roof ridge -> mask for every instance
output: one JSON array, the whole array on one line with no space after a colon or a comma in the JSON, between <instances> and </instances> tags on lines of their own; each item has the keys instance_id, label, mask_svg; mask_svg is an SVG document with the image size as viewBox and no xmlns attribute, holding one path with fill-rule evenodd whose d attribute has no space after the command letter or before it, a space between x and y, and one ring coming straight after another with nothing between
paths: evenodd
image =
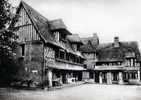
<instances>
[{"instance_id":1,"label":"roof ridge","mask_svg":"<svg viewBox=\"0 0 141 100\"><path fill-rule=\"evenodd\" d=\"M38 31L39 35L41 38L42 40L43 38L44 42L50 42L48 41L52 40L52 36L48 33L50 32L49 28L48 19L42 15L37 11L33 8L23 1L21 1L19 6L20 8L22 4L23 7L30 19L33 24L34 28L35 26L36 31Z\"/></svg>"},{"instance_id":2,"label":"roof ridge","mask_svg":"<svg viewBox=\"0 0 141 100\"><path fill-rule=\"evenodd\" d=\"M63 22L63 19L61 18L56 18L58 19L49 20L49 22L52 21L62 20Z\"/></svg>"},{"instance_id":3,"label":"roof ridge","mask_svg":"<svg viewBox=\"0 0 141 100\"><path fill-rule=\"evenodd\" d=\"M31 10L30 11L32 10L33 11L41 16L43 16L34 9L22 0L21 3L23 6L30 19L34 26L37 32L38 31L40 33L39 29L35 23L35 20L34 22L35 19L33 20L30 13L28 12L27 7ZM47 40L44 38L45 37L41 35L43 34L39 34L40 37L45 41Z\"/></svg>"},{"instance_id":4,"label":"roof ridge","mask_svg":"<svg viewBox=\"0 0 141 100\"><path fill-rule=\"evenodd\" d=\"M46 19L48 21L49 20L37 11L35 9L25 2L23 0L21 2L25 8L26 8L25 6L28 6L33 11L37 13L38 15L40 15L42 18ZM24 5L26 5L24 6Z\"/></svg>"}]
</instances>

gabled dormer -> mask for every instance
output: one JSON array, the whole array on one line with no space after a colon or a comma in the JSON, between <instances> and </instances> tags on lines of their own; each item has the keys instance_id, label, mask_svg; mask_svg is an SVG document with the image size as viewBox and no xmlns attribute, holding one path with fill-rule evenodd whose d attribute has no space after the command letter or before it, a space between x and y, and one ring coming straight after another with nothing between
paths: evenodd
<instances>
[{"instance_id":1,"label":"gabled dormer","mask_svg":"<svg viewBox=\"0 0 141 100\"><path fill-rule=\"evenodd\" d=\"M55 19L57 20L53 20L49 21L49 26L52 33L53 34L56 41L61 41L66 42L66 39L67 35L71 35L71 34L67 29L67 28L62 20L63 19Z\"/></svg>"},{"instance_id":2,"label":"gabled dormer","mask_svg":"<svg viewBox=\"0 0 141 100\"><path fill-rule=\"evenodd\" d=\"M74 50L74 51L78 51L81 45L82 47L83 44L78 34L74 34L72 35L68 35L67 38L72 45L72 46Z\"/></svg>"}]
</instances>

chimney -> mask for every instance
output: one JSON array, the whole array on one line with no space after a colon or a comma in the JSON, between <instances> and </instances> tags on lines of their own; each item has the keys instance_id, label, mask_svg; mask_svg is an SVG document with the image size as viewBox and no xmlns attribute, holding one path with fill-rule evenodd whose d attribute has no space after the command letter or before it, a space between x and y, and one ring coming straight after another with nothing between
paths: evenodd
<instances>
[{"instance_id":1,"label":"chimney","mask_svg":"<svg viewBox=\"0 0 141 100\"><path fill-rule=\"evenodd\" d=\"M98 33L93 33L93 36L91 41L93 45L99 45L99 38L97 34Z\"/></svg>"},{"instance_id":2,"label":"chimney","mask_svg":"<svg viewBox=\"0 0 141 100\"><path fill-rule=\"evenodd\" d=\"M97 33L93 33L93 37L97 37Z\"/></svg>"},{"instance_id":3,"label":"chimney","mask_svg":"<svg viewBox=\"0 0 141 100\"><path fill-rule=\"evenodd\" d=\"M119 37L114 37L114 47L119 47Z\"/></svg>"}]
</instances>

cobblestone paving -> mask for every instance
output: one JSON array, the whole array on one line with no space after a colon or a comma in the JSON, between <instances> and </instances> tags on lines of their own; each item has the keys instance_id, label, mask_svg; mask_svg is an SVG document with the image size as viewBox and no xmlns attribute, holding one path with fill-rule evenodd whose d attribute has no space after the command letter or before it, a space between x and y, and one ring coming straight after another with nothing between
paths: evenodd
<instances>
[{"instance_id":1,"label":"cobblestone paving","mask_svg":"<svg viewBox=\"0 0 141 100\"><path fill-rule=\"evenodd\" d=\"M74 87L66 88L53 91L38 90L34 91L20 90L14 90L0 89L0 100L35 100L141 100L141 86L127 85L108 85L90 84L85 84L83 85L82 85ZM6 94L6 91L10 91L8 92Z\"/></svg>"}]
</instances>

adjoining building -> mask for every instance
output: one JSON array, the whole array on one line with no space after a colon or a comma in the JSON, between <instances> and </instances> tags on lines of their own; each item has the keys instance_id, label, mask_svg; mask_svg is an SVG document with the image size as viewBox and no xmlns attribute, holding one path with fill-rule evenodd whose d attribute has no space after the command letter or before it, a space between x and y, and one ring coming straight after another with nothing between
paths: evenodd
<instances>
[{"instance_id":1,"label":"adjoining building","mask_svg":"<svg viewBox=\"0 0 141 100\"><path fill-rule=\"evenodd\" d=\"M85 61L85 65L86 65L88 70L87 73L89 77L89 78L94 79L95 82L98 83L102 83L111 84L116 83L123 84L124 82L135 81L140 81L140 53L137 42L133 41L123 42L119 41L119 37L115 37L113 43L99 43L99 39L97 35L95 33L93 37L85 38L82 39L84 44L81 48L81 50L84 56L87 60Z\"/></svg>"},{"instance_id":2,"label":"adjoining building","mask_svg":"<svg viewBox=\"0 0 141 100\"><path fill-rule=\"evenodd\" d=\"M67 28L61 19L51 20L49 20L40 14L35 10L27 4L25 2L21 1L16 13L18 17L18 21L16 22L13 21L11 25L15 25L13 26L18 29L17 32L15 32L18 36L19 37L17 41L20 44L17 48L17 54L16 56L20 63L21 61L22 63L25 71L30 74L29 79L37 82L42 84L45 82L48 86L52 86L57 85L56 81L60 81L60 85L62 83L70 83L74 81L81 81L82 79L82 70L86 70L83 65L83 63L85 59L79 50L79 47L83 45L83 44L80 38L77 34L73 34L67 30Z\"/></svg>"}]
</instances>

